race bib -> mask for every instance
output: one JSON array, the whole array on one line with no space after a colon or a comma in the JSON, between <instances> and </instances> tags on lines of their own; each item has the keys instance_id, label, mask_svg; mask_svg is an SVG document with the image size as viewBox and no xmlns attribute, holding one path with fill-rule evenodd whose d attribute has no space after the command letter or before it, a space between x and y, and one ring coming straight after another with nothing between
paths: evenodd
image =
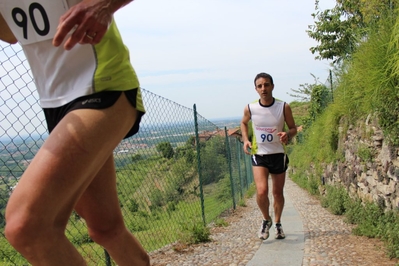
<instances>
[{"instance_id":1,"label":"race bib","mask_svg":"<svg viewBox=\"0 0 399 266\"><path fill-rule=\"evenodd\" d=\"M22 45L30 44L54 38L56 32L60 17L68 10L68 6L65 0L8 0L0 2L0 12L17 39Z\"/></svg>"},{"instance_id":2,"label":"race bib","mask_svg":"<svg viewBox=\"0 0 399 266\"><path fill-rule=\"evenodd\" d=\"M278 134L277 136L278 131L276 127L263 127L255 126L254 129L257 143L268 143L277 142L280 140Z\"/></svg>"}]
</instances>

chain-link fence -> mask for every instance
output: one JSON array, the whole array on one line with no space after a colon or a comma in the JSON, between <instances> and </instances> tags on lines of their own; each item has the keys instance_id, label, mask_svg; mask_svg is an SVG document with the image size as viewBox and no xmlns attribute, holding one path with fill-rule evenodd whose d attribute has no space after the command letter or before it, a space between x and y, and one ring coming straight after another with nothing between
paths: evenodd
<instances>
[{"instance_id":1,"label":"chain-link fence","mask_svg":"<svg viewBox=\"0 0 399 266\"><path fill-rule=\"evenodd\" d=\"M243 154L238 128L220 128L197 113L195 104L192 110L143 89L142 94L147 112L142 120L139 133L121 142L114 152L117 175L118 196L126 224L149 253L181 239L185 232L195 230L198 224L207 225L214 221L223 213L236 207L253 180L250 159ZM38 104L38 98L28 65L19 45L9 45L0 42L0 206L0 265L28 265L25 259L10 246L5 238L4 231L5 222L4 213L9 196L30 161L48 136L42 111ZM74 212L68 224L66 232L68 238L79 250L90 265L114 265L107 253L90 239L84 220Z\"/></svg>"}]
</instances>

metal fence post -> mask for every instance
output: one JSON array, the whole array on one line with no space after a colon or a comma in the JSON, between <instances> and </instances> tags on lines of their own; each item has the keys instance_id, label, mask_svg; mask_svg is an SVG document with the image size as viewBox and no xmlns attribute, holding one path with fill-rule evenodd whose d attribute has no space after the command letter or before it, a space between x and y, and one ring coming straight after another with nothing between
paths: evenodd
<instances>
[{"instance_id":1,"label":"metal fence post","mask_svg":"<svg viewBox=\"0 0 399 266\"><path fill-rule=\"evenodd\" d=\"M235 191L234 186L234 180L232 172L231 156L231 152L230 148L229 139L227 131L227 129L226 127L224 128L225 130L226 145L228 156L228 164L229 168L230 180L232 196L233 204L233 208L236 209Z\"/></svg>"},{"instance_id":2,"label":"metal fence post","mask_svg":"<svg viewBox=\"0 0 399 266\"><path fill-rule=\"evenodd\" d=\"M195 132L196 141L197 159L197 164L199 180L200 197L201 203L202 217L204 225L205 227L206 225L205 212L204 201L204 197L202 179L201 160L200 151L200 147L198 129L198 124L197 117L196 104L194 104L193 107L194 116Z\"/></svg>"},{"instance_id":3,"label":"metal fence post","mask_svg":"<svg viewBox=\"0 0 399 266\"><path fill-rule=\"evenodd\" d=\"M242 178L241 167L241 157L239 141L236 141L237 158L238 162L238 169L240 184L240 195L242 199L243 197L243 187L244 187Z\"/></svg>"}]
</instances>

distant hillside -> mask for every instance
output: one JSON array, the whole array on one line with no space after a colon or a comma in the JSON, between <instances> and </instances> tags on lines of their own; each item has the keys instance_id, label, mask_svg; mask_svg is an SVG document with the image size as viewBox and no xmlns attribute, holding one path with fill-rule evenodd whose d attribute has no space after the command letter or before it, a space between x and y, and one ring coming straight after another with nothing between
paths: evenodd
<instances>
[{"instance_id":1,"label":"distant hillside","mask_svg":"<svg viewBox=\"0 0 399 266\"><path fill-rule=\"evenodd\" d=\"M232 117L230 118L224 118L214 119L210 121L215 124L217 126L222 129L225 127L228 129L233 128L240 127L241 117Z\"/></svg>"}]
</instances>

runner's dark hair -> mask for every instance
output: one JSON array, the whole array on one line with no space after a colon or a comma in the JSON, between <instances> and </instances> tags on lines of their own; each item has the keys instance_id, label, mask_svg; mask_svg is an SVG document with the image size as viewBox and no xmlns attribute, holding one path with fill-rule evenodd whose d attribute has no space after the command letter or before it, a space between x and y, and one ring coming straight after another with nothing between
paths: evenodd
<instances>
[{"instance_id":1,"label":"runner's dark hair","mask_svg":"<svg viewBox=\"0 0 399 266\"><path fill-rule=\"evenodd\" d=\"M271 75L267 73L262 72L258 74L257 74L254 80L254 84L256 87L256 80L260 78L268 78L270 81L272 85L274 85L272 76Z\"/></svg>"}]
</instances>

